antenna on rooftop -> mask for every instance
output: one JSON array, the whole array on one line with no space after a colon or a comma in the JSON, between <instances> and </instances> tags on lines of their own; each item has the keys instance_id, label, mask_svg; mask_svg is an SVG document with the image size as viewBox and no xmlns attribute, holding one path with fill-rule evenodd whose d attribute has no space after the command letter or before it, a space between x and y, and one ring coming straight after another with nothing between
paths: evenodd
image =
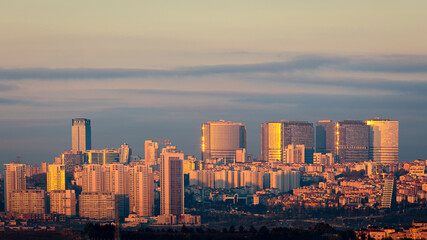
<instances>
[{"instance_id":1,"label":"antenna on rooftop","mask_svg":"<svg viewBox=\"0 0 427 240\"><path fill-rule=\"evenodd\" d=\"M19 154L17 155L16 156L16 162L14 163L20 164L21 155Z\"/></svg>"}]
</instances>

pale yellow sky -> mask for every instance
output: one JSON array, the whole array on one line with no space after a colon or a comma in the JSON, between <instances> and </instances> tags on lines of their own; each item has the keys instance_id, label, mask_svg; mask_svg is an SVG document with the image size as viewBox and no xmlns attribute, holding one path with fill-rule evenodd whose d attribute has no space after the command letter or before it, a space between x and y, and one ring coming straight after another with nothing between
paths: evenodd
<instances>
[{"instance_id":1,"label":"pale yellow sky","mask_svg":"<svg viewBox=\"0 0 427 240\"><path fill-rule=\"evenodd\" d=\"M33 67L105 67L160 68L209 64L248 63L279 60L290 53L365 54L427 54L427 13L427 1L290 1L119 1L109 0L99 1L16 0L12 1L0 1L0 67L8 68Z\"/></svg>"}]
</instances>

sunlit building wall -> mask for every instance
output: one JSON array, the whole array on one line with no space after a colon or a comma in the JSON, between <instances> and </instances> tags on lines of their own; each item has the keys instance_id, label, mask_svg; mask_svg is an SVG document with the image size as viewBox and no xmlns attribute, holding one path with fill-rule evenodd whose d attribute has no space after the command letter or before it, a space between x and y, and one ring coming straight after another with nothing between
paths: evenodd
<instances>
[{"instance_id":1,"label":"sunlit building wall","mask_svg":"<svg viewBox=\"0 0 427 240\"><path fill-rule=\"evenodd\" d=\"M284 162L285 163L289 164L300 163L305 163L305 151L306 149L304 145L300 145L290 144L285 148L283 160Z\"/></svg>"},{"instance_id":2,"label":"sunlit building wall","mask_svg":"<svg viewBox=\"0 0 427 240\"><path fill-rule=\"evenodd\" d=\"M267 122L266 123L262 123L261 128L261 152L262 160L268 162L283 162L283 122Z\"/></svg>"},{"instance_id":3,"label":"sunlit building wall","mask_svg":"<svg viewBox=\"0 0 427 240\"><path fill-rule=\"evenodd\" d=\"M210 122L202 124L202 160L223 158L227 162L235 162L236 158L236 150L246 148L246 125L239 123L235 123L228 121L222 121L218 122Z\"/></svg>"},{"instance_id":4,"label":"sunlit building wall","mask_svg":"<svg viewBox=\"0 0 427 240\"><path fill-rule=\"evenodd\" d=\"M72 150L75 151L81 151L81 152L92 149L91 148L91 126L90 121L89 119L79 118L75 118L77 119L72 119Z\"/></svg>"},{"instance_id":5,"label":"sunlit building wall","mask_svg":"<svg viewBox=\"0 0 427 240\"><path fill-rule=\"evenodd\" d=\"M110 192L114 193L119 204L119 217L126 217L129 213L129 181L126 181L126 177L128 176L128 166L122 164L116 163L118 164L107 164L101 166L103 187L102 188L102 192Z\"/></svg>"},{"instance_id":6,"label":"sunlit building wall","mask_svg":"<svg viewBox=\"0 0 427 240\"><path fill-rule=\"evenodd\" d=\"M81 218L97 219L101 220L111 220L115 219L115 209L116 204L115 203L116 199L115 198L115 194L111 192L82 192L79 198L79 214Z\"/></svg>"},{"instance_id":7,"label":"sunlit building wall","mask_svg":"<svg viewBox=\"0 0 427 240\"><path fill-rule=\"evenodd\" d=\"M160 203L160 211L161 215L168 214L179 215L184 213L184 178L183 167L184 153L175 149L174 147L168 146L160 155L161 160L160 167L161 168L160 175L161 190Z\"/></svg>"},{"instance_id":8,"label":"sunlit building wall","mask_svg":"<svg viewBox=\"0 0 427 240\"><path fill-rule=\"evenodd\" d=\"M393 208L396 202L396 184L394 176L386 176L384 180L384 184L382 194L382 199L381 204L382 208Z\"/></svg>"},{"instance_id":9,"label":"sunlit building wall","mask_svg":"<svg viewBox=\"0 0 427 240\"><path fill-rule=\"evenodd\" d=\"M46 213L45 190L18 190L14 191L10 194L11 199L10 204L10 209L7 211L20 214L42 214Z\"/></svg>"},{"instance_id":10,"label":"sunlit building wall","mask_svg":"<svg viewBox=\"0 0 427 240\"><path fill-rule=\"evenodd\" d=\"M11 207L11 194L15 191L26 190L26 165L24 164L11 163L9 164L5 164L6 169L5 170L5 187L4 191L5 201L5 209L6 211L10 211Z\"/></svg>"},{"instance_id":11,"label":"sunlit building wall","mask_svg":"<svg viewBox=\"0 0 427 240\"><path fill-rule=\"evenodd\" d=\"M66 178L65 180L66 175L65 170L65 165L49 164L48 168L47 177L47 191L49 192L53 190L65 190L66 186Z\"/></svg>"},{"instance_id":12,"label":"sunlit building wall","mask_svg":"<svg viewBox=\"0 0 427 240\"><path fill-rule=\"evenodd\" d=\"M128 144L126 143L123 143L119 149L119 162L123 164L128 164L130 160L130 156L132 155L132 151Z\"/></svg>"},{"instance_id":13,"label":"sunlit building wall","mask_svg":"<svg viewBox=\"0 0 427 240\"><path fill-rule=\"evenodd\" d=\"M94 150L90 150L85 152L87 156L87 163L92 164L106 164L119 163L120 159L119 155L119 151L117 149L111 148L112 149Z\"/></svg>"},{"instance_id":14,"label":"sunlit building wall","mask_svg":"<svg viewBox=\"0 0 427 240\"><path fill-rule=\"evenodd\" d=\"M50 213L64 214L69 217L76 216L76 204L77 202L76 197L75 190L54 190L49 193L50 203Z\"/></svg>"},{"instance_id":15,"label":"sunlit building wall","mask_svg":"<svg viewBox=\"0 0 427 240\"><path fill-rule=\"evenodd\" d=\"M136 165L129 170L132 174L131 173L130 186L130 196L129 198L131 211L134 212L139 216L152 216L154 213L154 175L150 166L144 165Z\"/></svg>"},{"instance_id":16,"label":"sunlit building wall","mask_svg":"<svg viewBox=\"0 0 427 240\"><path fill-rule=\"evenodd\" d=\"M313 164L324 165L333 165L334 163L334 157L333 159L332 153L329 153L323 154L319 152L320 153L314 153L313 156Z\"/></svg>"},{"instance_id":17,"label":"sunlit building wall","mask_svg":"<svg viewBox=\"0 0 427 240\"><path fill-rule=\"evenodd\" d=\"M399 159L399 121L393 121L386 119L370 119L365 122L369 127L369 159L382 164L397 164Z\"/></svg>"},{"instance_id":18,"label":"sunlit building wall","mask_svg":"<svg viewBox=\"0 0 427 240\"><path fill-rule=\"evenodd\" d=\"M101 165L97 164L85 164L84 166L83 164L82 183L83 181L82 190L84 192L102 192L103 190L103 181Z\"/></svg>"},{"instance_id":19,"label":"sunlit building wall","mask_svg":"<svg viewBox=\"0 0 427 240\"><path fill-rule=\"evenodd\" d=\"M159 155L159 147L157 142L153 142L152 140L146 140L145 143L145 160L149 165L149 166L158 164L157 159L158 161Z\"/></svg>"}]
</instances>

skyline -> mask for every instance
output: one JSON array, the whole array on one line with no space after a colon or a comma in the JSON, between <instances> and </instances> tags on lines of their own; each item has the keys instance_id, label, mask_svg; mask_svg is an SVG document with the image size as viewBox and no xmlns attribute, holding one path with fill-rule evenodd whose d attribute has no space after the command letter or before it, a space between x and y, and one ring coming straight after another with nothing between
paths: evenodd
<instances>
[{"instance_id":1,"label":"skyline","mask_svg":"<svg viewBox=\"0 0 427 240\"><path fill-rule=\"evenodd\" d=\"M92 149L117 148L127 141L136 154L143 155L144 141L148 139L168 138L187 154L200 155L200 123L222 119L247 124L248 154L260 155L261 122L298 119L314 123L322 118L337 121L347 119L362 120L377 117L400 121L400 160L427 159L427 107L427 48L426 1L404 1L346 2L331 0L326 2L306 1L302 2L286 1L254 2L242 1L206 3L192 0L177 2L172 1L152 2L116 1L107 0L101 3L81 1L61 2L50 0L33 1L21 0L1 3L0 14L0 164L14 161L17 154L30 163L49 162L71 147L70 118L83 117L93 120Z\"/></svg>"}]
</instances>

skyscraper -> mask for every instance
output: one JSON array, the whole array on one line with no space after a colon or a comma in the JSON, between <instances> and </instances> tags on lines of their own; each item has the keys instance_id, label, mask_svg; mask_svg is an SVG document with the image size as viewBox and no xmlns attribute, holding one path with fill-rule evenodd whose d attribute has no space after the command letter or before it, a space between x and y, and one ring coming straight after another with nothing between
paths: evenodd
<instances>
[{"instance_id":1,"label":"skyscraper","mask_svg":"<svg viewBox=\"0 0 427 240\"><path fill-rule=\"evenodd\" d=\"M327 153L331 153L337 162L351 162L368 161L369 133L369 128L364 121L347 120L336 122L329 120L322 120L316 123L316 151L324 154Z\"/></svg>"},{"instance_id":2,"label":"skyscraper","mask_svg":"<svg viewBox=\"0 0 427 240\"><path fill-rule=\"evenodd\" d=\"M261 125L261 154L264 161L273 162L283 162L285 157L284 156L287 146L294 144L295 145L304 145L305 151L305 158L304 162L308 163L312 163L314 148L314 131L313 124L306 121L282 121L278 122L266 122Z\"/></svg>"},{"instance_id":3,"label":"skyscraper","mask_svg":"<svg viewBox=\"0 0 427 240\"><path fill-rule=\"evenodd\" d=\"M382 164L397 164L399 159L399 121L392 121L388 119L370 119L365 122L369 127L369 159Z\"/></svg>"},{"instance_id":4,"label":"skyscraper","mask_svg":"<svg viewBox=\"0 0 427 240\"><path fill-rule=\"evenodd\" d=\"M72 150L75 151L81 151L81 152L92 149L91 148L91 128L90 121L89 119L79 118L75 118L77 119L72 119Z\"/></svg>"},{"instance_id":5,"label":"skyscraper","mask_svg":"<svg viewBox=\"0 0 427 240\"><path fill-rule=\"evenodd\" d=\"M159 149L158 144L157 142L153 142L152 140L146 140L145 143L145 160L149 165L149 166L157 164L158 154Z\"/></svg>"},{"instance_id":6,"label":"skyscraper","mask_svg":"<svg viewBox=\"0 0 427 240\"><path fill-rule=\"evenodd\" d=\"M184 180L183 167L184 153L175 149L177 147L169 146L166 148L162 150L164 151L160 154L161 160L161 164L160 179L161 187L160 210L160 214L162 215L166 214L179 215L184 213Z\"/></svg>"},{"instance_id":7,"label":"skyscraper","mask_svg":"<svg viewBox=\"0 0 427 240\"><path fill-rule=\"evenodd\" d=\"M333 120L321 120L316 123L316 152L324 154L327 153L332 153L332 154L335 159L336 155L336 145L337 139L336 141L337 133L336 135L337 129L337 123L332 121Z\"/></svg>"},{"instance_id":8,"label":"skyscraper","mask_svg":"<svg viewBox=\"0 0 427 240\"><path fill-rule=\"evenodd\" d=\"M130 203L130 207L131 211L135 212L139 216L152 216L154 213L154 175L151 168L146 165L136 165L130 169L130 198L129 196Z\"/></svg>"},{"instance_id":9,"label":"skyscraper","mask_svg":"<svg viewBox=\"0 0 427 240\"><path fill-rule=\"evenodd\" d=\"M7 211L11 211L11 199L12 195L11 194L15 191L26 190L26 165L24 164L11 163L9 164L5 164L6 168L5 173L5 188L4 192L5 200L5 210Z\"/></svg>"},{"instance_id":10,"label":"skyscraper","mask_svg":"<svg viewBox=\"0 0 427 240\"><path fill-rule=\"evenodd\" d=\"M283 143L283 122L265 122L267 123L262 123L261 128L261 155L263 161L272 162L283 162L283 152L284 148Z\"/></svg>"},{"instance_id":11,"label":"skyscraper","mask_svg":"<svg viewBox=\"0 0 427 240\"><path fill-rule=\"evenodd\" d=\"M132 154L132 150L131 149L127 143L123 143L125 144L122 144L119 150L119 158L120 158L119 162L124 164L128 164L130 160L130 155Z\"/></svg>"},{"instance_id":12,"label":"skyscraper","mask_svg":"<svg viewBox=\"0 0 427 240\"><path fill-rule=\"evenodd\" d=\"M47 177L47 192L50 192L54 190L65 190L66 186L65 185L65 165L49 164L48 168Z\"/></svg>"},{"instance_id":13,"label":"skyscraper","mask_svg":"<svg viewBox=\"0 0 427 240\"><path fill-rule=\"evenodd\" d=\"M234 162L236 158L236 150L246 148L246 125L239 123L235 123L223 121L217 122L210 122L202 124L202 160L211 159L217 159L221 158L228 162Z\"/></svg>"},{"instance_id":14,"label":"skyscraper","mask_svg":"<svg viewBox=\"0 0 427 240\"><path fill-rule=\"evenodd\" d=\"M349 120L345 120L337 123L337 153L339 162L353 162L368 161L369 134L369 128L364 121L359 121Z\"/></svg>"},{"instance_id":15,"label":"skyscraper","mask_svg":"<svg viewBox=\"0 0 427 240\"><path fill-rule=\"evenodd\" d=\"M283 136L283 143L286 148L289 144L300 145L304 145L305 149L305 163L312 163L313 159L314 147L314 131L313 124L306 121L284 121Z\"/></svg>"},{"instance_id":16,"label":"skyscraper","mask_svg":"<svg viewBox=\"0 0 427 240\"><path fill-rule=\"evenodd\" d=\"M101 165L97 164L85 164L83 169L82 177L83 183L82 188L82 192L102 192L103 190L103 185L102 172Z\"/></svg>"}]
</instances>

